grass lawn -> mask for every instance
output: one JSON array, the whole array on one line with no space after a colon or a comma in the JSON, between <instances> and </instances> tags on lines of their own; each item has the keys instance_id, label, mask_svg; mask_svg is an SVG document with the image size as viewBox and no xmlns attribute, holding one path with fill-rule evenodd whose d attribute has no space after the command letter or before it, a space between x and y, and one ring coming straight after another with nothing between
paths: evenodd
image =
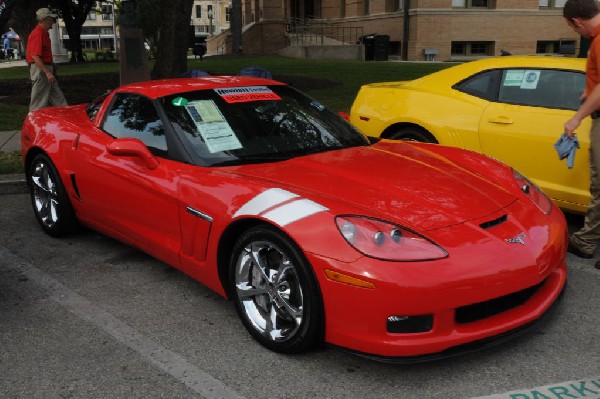
<instances>
[{"instance_id":1,"label":"grass lawn","mask_svg":"<svg viewBox=\"0 0 600 399\"><path fill-rule=\"evenodd\" d=\"M361 85L368 83L388 81L410 80L455 65L451 63L425 63L358 61L320 60L301 60L275 56L251 57L207 57L203 61L189 60L188 69L193 70L200 69L212 74L236 74L240 69L250 66L259 66L265 68L271 72L275 78L279 76L298 76L326 80L336 84L332 87L318 88L305 91L328 106L331 110L349 112L352 103Z\"/></svg>"},{"instance_id":2,"label":"grass lawn","mask_svg":"<svg viewBox=\"0 0 600 399\"><path fill-rule=\"evenodd\" d=\"M375 82L409 80L455 65L451 63L428 62L430 63L357 61L325 60L301 60L276 56L213 56L198 60L188 59L188 70L202 70L214 75L235 75L240 69L251 66L260 66L270 71L275 79L279 78L310 79L327 83L313 85L311 89L303 90L335 111L349 112L353 100L361 85ZM118 62L90 62L83 64L67 64L59 65L58 74L62 76L89 75L119 72ZM19 130L28 110L27 106L0 102L0 131ZM28 67L0 68L0 79L28 79ZM14 163L14 157L1 157L0 162L0 174L11 173L2 165ZM9 165L8 170L13 167Z\"/></svg>"},{"instance_id":3,"label":"grass lawn","mask_svg":"<svg viewBox=\"0 0 600 399\"><path fill-rule=\"evenodd\" d=\"M6 153L0 152L0 174L7 174L24 173L23 169L20 152L14 152Z\"/></svg>"}]
</instances>

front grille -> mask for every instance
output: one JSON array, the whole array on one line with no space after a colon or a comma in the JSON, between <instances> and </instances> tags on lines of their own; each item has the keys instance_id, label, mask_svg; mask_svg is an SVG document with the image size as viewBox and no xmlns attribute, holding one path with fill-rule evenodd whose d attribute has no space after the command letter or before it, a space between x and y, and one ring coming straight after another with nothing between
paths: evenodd
<instances>
[{"instance_id":1,"label":"front grille","mask_svg":"<svg viewBox=\"0 0 600 399\"><path fill-rule=\"evenodd\" d=\"M457 323L468 323L484 319L512 309L525 303L544 285L545 281L542 281L541 283L523 290L497 298L483 302L461 307L456 310L455 319Z\"/></svg>"}]
</instances>

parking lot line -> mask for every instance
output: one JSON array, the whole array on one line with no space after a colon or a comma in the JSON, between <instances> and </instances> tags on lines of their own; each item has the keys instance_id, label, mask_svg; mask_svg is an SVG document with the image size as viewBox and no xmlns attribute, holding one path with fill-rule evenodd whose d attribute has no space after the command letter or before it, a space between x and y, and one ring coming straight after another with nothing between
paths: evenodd
<instances>
[{"instance_id":1,"label":"parking lot line","mask_svg":"<svg viewBox=\"0 0 600 399\"><path fill-rule=\"evenodd\" d=\"M92 324L136 352L142 357L198 394L207 399L227 398L236 399L244 399L240 395L218 380L189 362L182 356L154 342L111 314L99 308L85 298L71 290L44 272L8 251L0 246L0 257L8 268L23 274L31 281L45 289L52 300L84 320Z\"/></svg>"}]
</instances>

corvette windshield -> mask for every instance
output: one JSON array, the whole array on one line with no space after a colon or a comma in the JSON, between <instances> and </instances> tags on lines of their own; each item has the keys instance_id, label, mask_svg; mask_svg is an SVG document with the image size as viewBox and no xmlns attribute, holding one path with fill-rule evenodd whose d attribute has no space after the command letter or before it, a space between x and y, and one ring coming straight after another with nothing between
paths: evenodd
<instances>
[{"instance_id":1,"label":"corvette windshield","mask_svg":"<svg viewBox=\"0 0 600 399\"><path fill-rule=\"evenodd\" d=\"M181 93L160 99L174 129L183 138L186 146L207 166L220 166L279 161L299 156L351 147L369 145L367 138L360 133L336 113L331 112L318 102L287 86L261 86L236 87Z\"/></svg>"}]
</instances>

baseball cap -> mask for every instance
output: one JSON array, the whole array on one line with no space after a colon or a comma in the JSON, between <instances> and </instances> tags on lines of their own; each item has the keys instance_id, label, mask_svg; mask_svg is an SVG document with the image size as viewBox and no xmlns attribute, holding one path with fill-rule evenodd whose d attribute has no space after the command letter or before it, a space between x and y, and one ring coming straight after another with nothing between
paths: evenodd
<instances>
[{"instance_id":1,"label":"baseball cap","mask_svg":"<svg viewBox=\"0 0 600 399\"><path fill-rule=\"evenodd\" d=\"M42 21L44 19L49 17L55 19L59 16L58 15L48 8L41 8L36 11L36 17L38 21Z\"/></svg>"}]
</instances>

